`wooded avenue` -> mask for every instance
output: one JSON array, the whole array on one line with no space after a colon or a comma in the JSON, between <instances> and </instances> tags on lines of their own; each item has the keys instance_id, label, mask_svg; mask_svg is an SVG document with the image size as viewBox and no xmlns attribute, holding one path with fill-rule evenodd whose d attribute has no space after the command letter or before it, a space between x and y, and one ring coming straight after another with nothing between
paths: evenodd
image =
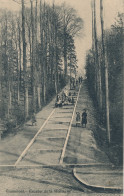
<instances>
[{"instance_id":1,"label":"wooded avenue","mask_svg":"<svg viewBox=\"0 0 124 196\"><path fill-rule=\"evenodd\" d=\"M104 137L105 141L112 151L118 152L118 162L122 163L122 121L123 112L122 109L123 101L122 97L123 81L122 77L123 69L123 21L124 17L123 13L119 13L114 23L110 29L105 29L103 12L104 12L103 0L99 1L100 22L101 34L99 37L96 29L98 29L96 13L97 2L94 0L91 1L92 24L91 28L92 34L92 45L91 49L87 51L85 66L85 77L82 73L78 75L78 62L75 44L75 39L81 34L83 34L84 26L84 21L73 7L69 6L65 3L58 5L53 2L50 4L40 0L14 0L14 2L20 6L21 11L14 12L2 9L1 8L0 21L0 108L1 128L3 125L5 130L10 131L15 128L26 122L30 119L34 119L32 124L36 123L35 114L51 101L55 95L56 97L55 107L64 105L66 101L75 104L72 95L63 101L64 96L59 99L59 94L65 87L68 83L70 86L70 90L75 90L78 85L77 84L78 78L85 79L87 83L90 94L94 102L98 117L98 123L101 130L105 130Z\"/></svg>"}]
</instances>

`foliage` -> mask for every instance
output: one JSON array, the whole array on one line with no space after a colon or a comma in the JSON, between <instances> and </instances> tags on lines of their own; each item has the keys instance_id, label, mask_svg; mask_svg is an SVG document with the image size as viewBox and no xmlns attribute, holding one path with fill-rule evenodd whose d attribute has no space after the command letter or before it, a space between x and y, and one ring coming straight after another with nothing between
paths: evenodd
<instances>
[{"instance_id":1,"label":"foliage","mask_svg":"<svg viewBox=\"0 0 124 196\"><path fill-rule=\"evenodd\" d=\"M14 118L16 117L18 123L20 123L30 116L31 111L39 111L44 104L53 96L66 84L65 77L67 74L67 70L70 60L70 55L72 59L72 71L76 69L77 65L76 52L75 54L74 37L79 33L82 28L83 20L77 16L76 11L65 4L61 6L55 6L54 3L51 7L39 0L35 2L31 1L30 7L25 7L25 3L22 7L22 11L18 13L13 13L9 11L1 10L0 19L0 109L1 107L0 117L3 118L8 115L7 125L9 128L10 124L11 114ZM62 64L66 63L66 65Z\"/></svg>"},{"instance_id":2,"label":"foliage","mask_svg":"<svg viewBox=\"0 0 124 196\"><path fill-rule=\"evenodd\" d=\"M123 80L122 76L123 70L123 33L122 16L120 13L116 22L111 28L112 29L105 31L106 37L105 44L107 52L108 70L109 93L109 99L110 117L111 139L111 146L118 146L122 148L123 139L122 134L123 136L123 107L122 109L123 101ZM97 95L98 91L97 89L97 92L95 88L97 79L96 81L97 74L96 69L94 62L94 51L90 50L87 55L86 66L86 71L87 79L90 91L94 100L98 107L98 110L101 111L100 116L100 123L101 123L105 126L106 120L105 122L106 117L105 98L105 70L104 63L102 58L102 48L101 50L102 41L100 38L98 41L98 50L100 61L101 78L102 84L102 112L100 109L99 102L99 98ZM120 152L118 155L119 160L122 156L122 153L120 157L119 158Z\"/></svg>"}]
</instances>

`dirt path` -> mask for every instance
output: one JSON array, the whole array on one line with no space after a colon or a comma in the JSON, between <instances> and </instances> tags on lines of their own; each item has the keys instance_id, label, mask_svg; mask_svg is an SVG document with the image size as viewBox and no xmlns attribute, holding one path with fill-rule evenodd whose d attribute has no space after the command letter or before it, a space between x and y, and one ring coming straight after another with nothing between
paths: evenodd
<instances>
[{"instance_id":1,"label":"dirt path","mask_svg":"<svg viewBox=\"0 0 124 196\"><path fill-rule=\"evenodd\" d=\"M19 163L16 168L10 167L0 168L0 196L26 196L30 195L53 196L90 196L88 195L96 196L96 194L100 196L108 195L113 196L113 194L100 193L96 193L88 189L83 186L75 179L73 175L73 171L74 165L64 165L59 164L60 157L62 149L67 133L67 132L72 115L74 106L65 106L62 108L57 108L42 131L25 156ZM103 161L100 156L101 152L97 147L95 141L92 136L92 126L95 126L94 109L92 105L92 102L88 95L87 90L83 83L77 107L76 111L77 110L81 112L83 107L87 108L88 114L88 122L87 129L77 128L75 126L75 116L73 121L67 148L65 152L64 163L76 164L93 163L97 161ZM40 112L37 115L37 120L38 122L36 127L32 126L30 120L22 129L16 136L11 135L7 138L1 142L0 147L0 163L9 165L14 164L20 155L50 114L54 108L53 108L55 100L54 100ZM96 151L97 152L96 156L99 157L99 160L94 159Z\"/></svg>"}]
</instances>

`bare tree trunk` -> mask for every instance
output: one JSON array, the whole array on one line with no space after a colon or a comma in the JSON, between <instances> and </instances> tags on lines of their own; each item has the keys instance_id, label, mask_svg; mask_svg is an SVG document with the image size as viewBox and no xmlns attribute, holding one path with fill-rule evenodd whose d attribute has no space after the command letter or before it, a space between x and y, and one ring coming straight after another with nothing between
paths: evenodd
<instances>
[{"instance_id":1,"label":"bare tree trunk","mask_svg":"<svg viewBox=\"0 0 124 196\"><path fill-rule=\"evenodd\" d=\"M102 90L102 83L101 70L101 62L100 61L101 57L100 53L98 54L100 55L98 61L99 69L98 73L99 77L99 102L100 110L101 112L103 107L102 98L103 93Z\"/></svg>"},{"instance_id":2,"label":"bare tree trunk","mask_svg":"<svg viewBox=\"0 0 124 196\"><path fill-rule=\"evenodd\" d=\"M3 98L4 93L3 89L5 88L4 85L3 75L2 77L3 73L2 75L3 72L2 67L2 52L3 54L2 45L2 37L1 35L0 46L0 105L1 107L0 116L1 114L0 118L3 118L5 114L6 110L5 112L5 108L3 111L4 105L4 100L5 102L4 96ZM2 24L0 24L1 25L0 28L1 29Z\"/></svg>"},{"instance_id":3,"label":"bare tree trunk","mask_svg":"<svg viewBox=\"0 0 124 196\"><path fill-rule=\"evenodd\" d=\"M11 109L12 107L12 103L11 105L12 101L12 97L11 86L11 73L12 75L11 70L8 56L7 55L7 40L8 36L7 31L8 33L8 29L7 22L8 24L7 14L5 17L5 26L6 24L5 29L5 52L7 67L7 77L8 81L7 82L7 87L8 101L8 105L7 109L8 107L7 115L9 119Z\"/></svg>"},{"instance_id":4,"label":"bare tree trunk","mask_svg":"<svg viewBox=\"0 0 124 196\"><path fill-rule=\"evenodd\" d=\"M53 5L53 12L54 24L54 28L53 26L54 30L53 32L54 40L54 48L55 62L55 86L56 96L58 93L58 62L57 51L58 53L57 48L57 40L58 42L57 38L58 34L57 36L58 33L57 28L57 24L56 17L54 13L55 12L54 7L54 3Z\"/></svg>"},{"instance_id":5,"label":"bare tree trunk","mask_svg":"<svg viewBox=\"0 0 124 196\"><path fill-rule=\"evenodd\" d=\"M20 73L19 77L20 83L20 89L21 91L21 87L22 75L22 70L21 65L22 67L21 63L22 63L21 57L22 53L21 44L21 31L19 22L18 20L18 25L19 37L18 41L19 49L19 73Z\"/></svg>"},{"instance_id":6,"label":"bare tree trunk","mask_svg":"<svg viewBox=\"0 0 124 196\"><path fill-rule=\"evenodd\" d=\"M4 38L5 42L4 40L5 47L5 51L6 63L7 70L6 71L6 78L7 76L6 81L6 95L8 95L8 99L7 110L7 115L9 118L10 112L10 96L11 98L10 89L10 79L9 66L7 52L7 34L8 28L7 24L8 20L7 21L7 16L5 13L5 40Z\"/></svg>"},{"instance_id":7,"label":"bare tree trunk","mask_svg":"<svg viewBox=\"0 0 124 196\"><path fill-rule=\"evenodd\" d=\"M57 81L56 72L55 74L55 88L56 96L58 94Z\"/></svg>"},{"instance_id":8,"label":"bare tree trunk","mask_svg":"<svg viewBox=\"0 0 124 196\"><path fill-rule=\"evenodd\" d=\"M19 105L20 101L20 87L19 74L19 66L18 53L17 54L17 100Z\"/></svg>"},{"instance_id":9,"label":"bare tree trunk","mask_svg":"<svg viewBox=\"0 0 124 196\"><path fill-rule=\"evenodd\" d=\"M92 34L94 43L92 46L93 48L95 45L95 64L96 74L95 72L96 76L96 93L99 106L101 112L102 110L102 95L101 80L101 72L100 59L98 49L98 44L97 35L96 20L96 9L95 0L94 1L93 5L94 9L94 14L92 13L93 16L92 16L94 20L93 19L92 23L94 26L94 30Z\"/></svg>"},{"instance_id":10,"label":"bare tree trunk","mask_svg":"<svg viewBox=\"0 0 124 196\"><path fill-rule=\"evenodd\" d=\"M105 36L104 27L103 12L103 2L104 1L100 0L100 14L101 24L102 38L102 42L103 56L103 60L105 68L105 81L106 97L106 121L107 135L108 141L110 144L110 127L109 112L109 95L108 80L108 66L107 53L105 47Z\"/></svg>"},{"instance_id":11,"label":"bare tree trunk","mask_svg":"<svg viewBox=\"0 0 124 196\"><path fill-rule=\"evenodd\" d=\"M56 96L58 93L58 84L59 86L58 81L59 83L58 78L58 65L57 52L57 40L55 41L56 43L56 71L55 75L56 81ZM55 37L55 39L56 39L56 38Z\"/></svg>"},{"instance_id":12,"label":"bare tree trunk","mask_svg":"<svg viewBox=\"0 0 124 196\"><path fill-rule=\"evenodd\" d=\"M32 103L33 109L36 113L36 93L35 80L35 76L36 72L35 74L36 69L35 71L35 67L34 62L35 64L34 57L34 48L35 50L34 40L35 36L34 38L34 23L33 8L33 2L34 1L30 0L31 4L31 20L32 34L32 59L31 57L32 61L32 75L31 73L32 77Z\"/></svg>"},{"instance_id":13,"label":"bare tree trunk","mask_svg":"<svg viewBox=\"0 0 124 196\"><path fill-rule=\"evenodd\" d=\"M0 106L2 109L3 100L3 96L2 83L2 45L0 41ZM2 112L0 112L0 119L2 116ZM0 31L0 33L1 33L1 32Z\"/></svg>"},{"instance_id":14,"label":"bare tree trunk","mask_svg":"<svg viewBox=\"0 0 124 196\"><path fill-rule=\"evenodd\" d=\"M95 69L96 83L96 92L98 103L99 101L99 94L98 96L99 92L99 85L98 87L99 82L98 79L99 81L98 76L98 51L97 40L97 36L96 21L96 7L95 0L94 1L93 5L94 3L94 40L95 44L94 42L95 50Z\"/></svg>"},{"instance_id":15,"label":"bare tree trunk","mask_svg":"<svg viewBox=\"0 0 124 196\"><path fill-rule=\"evenodd\" d=\"M66 39L64 37L64 70L65 82L67 82L67 56L66 43Z\"/></svg>"},{"instance_id":16,"label":"bare tree trunk","mask_svg":"<svg viewBox=\"0 0 124 196\"><path fill-rule=\"evenodd\" d=\"M46 102L46 78L45 65L43 67L43 99L45 105Z\"/></svg>"},{"instance_id":17,"label":"bare tree trunk","mask_svg":"<svg viewBox=\"0 0 124 196\"><path fill-rule=\"evenodd\" d=\"M70 91L72 87L71 86L72 86L71 79L72 81L71 76L71 56L70 58Z\"/></svg>"},{"instance_id":18,"label":"bare tree trunk","mask_svg":"<svg viewBox=\"0 0 124 196\"><path fill-rule=\"evenodd\" d=\"M41 72L42 82L42 92L43 102L46 103L46 56L45 58L46 52L45 54L46 50L46 38L45 25L46 27L45 20L45 2L44 4L43 11L42 9L41 0L40 2L40 29L41 45L41 70L42 74Z\"/></svg>"},{"instance_id":19,"label":"bare tree trunk","mask_svg":"<svg viewBox=\"0 0 124 196\"><path fill-rule=\"evenodd\" d=\"M38 99L38 107L40 110L41 106L41 90L40 86L37 87Z\"/></svg>"},{"instance_id":20,"label":"bare tree trunk","mask_svg":"<svg viewBox=\"0 0 124 196\"><path fill-rule=\"evenodd\" d=\"M92 13L92 44L93 58L93 62L95 66L95 57L94 50L95 52L95 48L94 44L95 46L94 35L94 9L93 0L91 1ZM96 76L95 74L94 81L94 88L96 94Z\"/></svg>"},{"instance_id":21,"label":"bare tree trunk","mask_svg":"<svg viewBox=\"0 0 124 196\"><path fill-rule=\"evenodd\" d=\"M8 96L9 94L8 99L9 97L8 104L8 119L11 113L10 110L11 112L12 106L12 95L11 88L10 79L8 82Z\"/></svg>"},{"instance_id":22,"label":"bare tree trunk","mask_svg":"<svg viewBox=\"0 0 124 196\"><path fill-rule=\"evenodd\" d=\"M25 31L25 9L24 0L22 0L22 33L23 49L23 67L24 83L24 114L25 120L27 119L28 115L28 92L27 77L27 72L26 57L26 46Z\"/></svg>"},{"instance_id":23,"label":"bare tree trunk","mask_svg":"<svg viewBox=\"0 0 124 196\"><path fill-rule=\"evenodd\" d=\"M67 82L67 49L66 46L67 48L66 37L65 22L65 10L64 13L64 72L65 82Z\"/></svg>"},{"instance_id":24,"label":"bare tree trunk","mask_svg":"<svg viewBox=\"0 0 124 196\"><path fill-rule=\"evenodd\" d=\"M41 73L40 73L42 88L42 102L43 100L43 82L44 84L43 79L43 12L42 5L42 1L40 0L40 39L41 43L40 50L40 61Z\"/></svg>"},{"instance_id":25,"label":"bare tree trunk","mask_svg":"<svg viewBox=\"0 0 124 196\"><path fill-rule=\"evenodd\" d=\"M41 106L41 91L40 87L41 87L40 81L40 77L41 75L39 71L41 69L38 69L39 65L37 51L38 53L38 39L37 28L37 24L38 20L37 13L38 1L36 0L35 11L35 36L36 38L35 43L36 41L35 46L36 46L35 49L35 54L36 62L35 60L37 71L36 69L37 75L37 83L36 81L37 85L37 99L38 107L40 110Z\"/></svg>"},{"instance_id":26,"label":"bare tree trunk","mask_svg":"<svg viewBox=\"0 0 124 196\"><path fill-rule=\"evenodd\" d=\"M54 83L53 85L53 80L54 72L53 74L54 70L54 43L53 38L54 40L53 30L51 26L51 28L50 31L51 29L50 34L50 49L49 47L50 53L50 63L51 69L50 73L51 77L51 84L53 87ZM52 23L52 19L50 22Z\"/></svg>"},{"instance_id":27,"label":"bare tree trunk","mask_svg":"<svg viewBox=\"0 0 124 196\"><path fill-rule=\"evenodd\" d=\"M43 75L44 73L43 78L43 88L44 102L46 105L46 96L47 84L46 86L47 80L47 29L46 16L47 18L46 13L46 6L44 1L44 10L43 25Z\"/></svg>"},{"instance_id":28,"label":"bare tree trunk","mask_svg":"<svg viewBox=\"0 0 124 196\"><path fill-rule=\"evenodd\" d=\"M94 52L94 14L93 5L93 1L91 2L92 14L92 49Z\"/></svg>"},{"instance_id":29,"label":"bare tree trunk","mask_svg":"<svg viewBox=\"0 0 124 196\"><path fill-rule=\"evenodd\" d=\"M18 32L16 32L16 41L15 39L16 44L16 48L17 54L16 53L17 57L16 55L17 62L16 60L17 64L17 101L19 106L20 100L20 82L19 69L19 53L18 55L19 51L18 38ZM17 25L18 27L18 22ZM18 28L18 30L19 30L19 29Z\"/></svg>"}]
</instances>

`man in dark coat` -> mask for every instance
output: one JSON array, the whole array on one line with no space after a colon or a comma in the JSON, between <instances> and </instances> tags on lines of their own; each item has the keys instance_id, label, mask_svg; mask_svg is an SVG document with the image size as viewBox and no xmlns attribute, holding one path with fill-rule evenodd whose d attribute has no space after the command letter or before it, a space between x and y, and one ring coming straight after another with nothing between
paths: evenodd
<instances>
[{"instance_id":1,"label":"man in dark coat","mask_svg":"<svg viewBox=\"0 0 124 196\"><path fill-rule=\"evenodd\" d=\"M87 116L86 109L84 109L84 112L82 114L82 128L84 123L85 127L86 129L87 120Z\"/></svg>"}]
</instances>

